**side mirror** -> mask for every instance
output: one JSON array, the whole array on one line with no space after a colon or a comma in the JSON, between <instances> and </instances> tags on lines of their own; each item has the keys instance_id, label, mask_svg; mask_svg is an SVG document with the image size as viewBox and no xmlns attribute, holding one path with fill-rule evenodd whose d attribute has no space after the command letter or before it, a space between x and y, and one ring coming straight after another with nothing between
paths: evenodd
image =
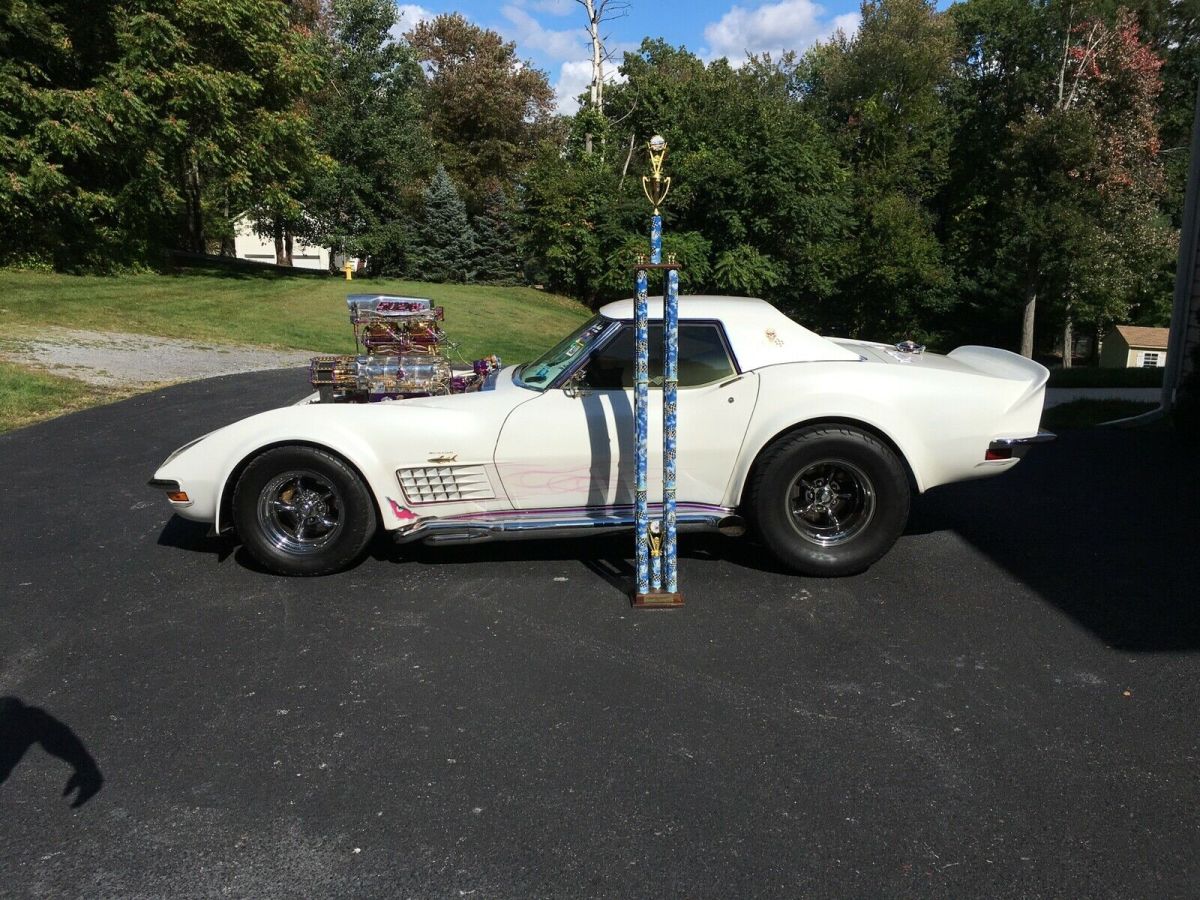
<instances>
[{"instance_id":1,"label":"side mirror","mask_svg":"<svg viewBox=\"0 0 1200 900\"><path fill-rule=\"evenodd\" d=\"M580 367L563 385L563 390L566 397L575 398L590 394L590 391L583 383L586 376L586 367Z\"/></svg>"}]
</instances>

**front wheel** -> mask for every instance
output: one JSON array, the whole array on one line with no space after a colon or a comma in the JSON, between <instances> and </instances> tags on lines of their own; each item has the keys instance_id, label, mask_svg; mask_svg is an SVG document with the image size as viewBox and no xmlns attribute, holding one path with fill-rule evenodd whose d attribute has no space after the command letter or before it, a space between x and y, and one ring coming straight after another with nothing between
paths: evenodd
<instances>
[{"instance_id":1,"label":"front wheel","mask_svg":"<svg viewBox=\"0 0 1200 900\"><path fill-rule=\"evenodd\" d=\"M338 571L357 559L374 533L376 524L373 501L357 473L338 457L312 447L294 446L271 449L253 460L238 479L233 498L234 522L241 540L253 557L270 571L286 575L322 575Z\"/></svg>"},{"instance_id":2,"label":"front wheel","mask_svg":"<svg viewBox=\"0 0 1200 900\"><path fill-rule=\"evenodd\" d=\"M891 549L906 525L910 503L910 490L906 471L894 452L870 434L846 425L809 426L787 435L768 448L757 464L748 491L748 512L760 537L781 562L800 573L819 576L837 576L861 573Z\"/></svg>"}]
</instances>

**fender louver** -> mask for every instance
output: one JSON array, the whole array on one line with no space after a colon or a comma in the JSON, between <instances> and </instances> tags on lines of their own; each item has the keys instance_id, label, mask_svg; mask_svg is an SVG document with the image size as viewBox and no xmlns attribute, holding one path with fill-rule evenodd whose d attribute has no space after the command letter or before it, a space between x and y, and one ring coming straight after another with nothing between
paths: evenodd
<instances>
[{"instance_id":1,"label":"fender louver","mask_svg":"<svg viewBox=\"0 0 1200 900\"><path fill-rule=\"evenodd\" d=\"M446 465L399 469L397 475L401 486L410 503L424 503L454 501L467 501L493 499L496 494L482 465Z\"/></svg>"}]
</instances>

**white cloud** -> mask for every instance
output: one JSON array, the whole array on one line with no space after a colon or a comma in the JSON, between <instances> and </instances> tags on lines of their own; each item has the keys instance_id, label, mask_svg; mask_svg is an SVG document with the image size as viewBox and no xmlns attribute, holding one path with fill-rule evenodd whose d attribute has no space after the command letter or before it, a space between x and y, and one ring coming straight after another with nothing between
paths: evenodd
<instances>
[{"instance_id":1,"label":"white cloud","mask_svg":"<svg viewBox=\"0 0 1200 900\"><path fill-rule=\"evenodd\" d=\"M582 28L559 30L547 29L524 9L512 4L502 7L501 12L510 24L506 36L515 41L522 52L537 51L556 61L576 59L588 56Z\"/></svg>"},{"instance_id":2,"label":"white cloud","mask_svg":"<svg viewBox=\"0 0 1200 900\"><path fill-rule=\"evenodd\" d=\"M578 110L579 106L577 97L586 89L591 79L591 64L589 60L562 63L558 80L555 86L558 112L565 114L573 114Z\"/></svg>"},{"instance_id":3,"label":"white cloud","mask_svg":"<svg viewBox=\"0 0 1200 900\"><path fill-rule=\"evenodd\" d=\"M389 33L394 40L399 40L402 35L416 26L421 22L433 19L437 15L430 10L417 4L397 4L397 21Z\"/></svg>"},{"instance_id":4,"label":"white cloud","mask_svg":"<svg viewBox=\"0 0 1200 900\"><path fill-rule=\"evenodd\" d=\"M857 31L861 23L861 12L853 12L840 15L835 18L829 31L830 36L835 32L839 30L845 33L847 37L853 36Z\"/></svg>"},{"instance_id":5,"label":"white cloud","mask_svg":"<svg viewBox=\"0 0 1200 900\"><path fill-rule=\"evenodd\" d=\"M559 78L555 85L557 112L569 115L575 113L579 109L578 96L587 90L591 77L591 60L565 61L560 67ZM624 83L627 79L611 64L605 64L605 84Z\"/></svg>"},{"instance_id":6,"label":"white cloud","mask_svg":"<svg viewBox=\"0 0 1200 900\"><path fill-rule=\"evenodd\" d=\"M749 8L734 4L718 21L709 23L703 31L709 46L707 56L715 59L726 55L735 66L744 60L747 54L769 52L776 58L786 49L802 52L818 40L827 39L838 27L850 34L857 29L860 14L852 13L836 16L831 20L824 17L825 9L811 0L782 0Z\"/></svg>"},{"instance_id":7,"label":"white cloud","mask_svg":"<svg viewBox=\"0 0 1200 900\"><path fill-rule=\"evenodd\" d=\"M580 10L580 14L584 15L576 0L533 0L527 4L519 0L517 5L528 5L529 8L556 16L565 16L576 10Z\"/></svg>"}]
</instances>

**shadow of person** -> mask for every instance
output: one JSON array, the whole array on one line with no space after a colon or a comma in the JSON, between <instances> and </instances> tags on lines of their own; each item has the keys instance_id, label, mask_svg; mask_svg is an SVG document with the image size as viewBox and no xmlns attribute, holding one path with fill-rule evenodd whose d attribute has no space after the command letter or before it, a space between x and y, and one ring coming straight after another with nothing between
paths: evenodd
<instances>
[{"instance_id":1,"label":"shadow of person","mask_svg":"<svg viewBox=\"0 0 1200 900\"><path fill-rule=\"evenodd\" d=\"M94 759L70 728L40 708L28 706L16 697L4 696L0 698L0 786L4 783L33 744L40 744L43 750L69 764L74 770L63 790L64 797L78 791L71 805L73 809L84 804L100 791L103 784L103 777Z\"/></svg>"}]
</instances>

